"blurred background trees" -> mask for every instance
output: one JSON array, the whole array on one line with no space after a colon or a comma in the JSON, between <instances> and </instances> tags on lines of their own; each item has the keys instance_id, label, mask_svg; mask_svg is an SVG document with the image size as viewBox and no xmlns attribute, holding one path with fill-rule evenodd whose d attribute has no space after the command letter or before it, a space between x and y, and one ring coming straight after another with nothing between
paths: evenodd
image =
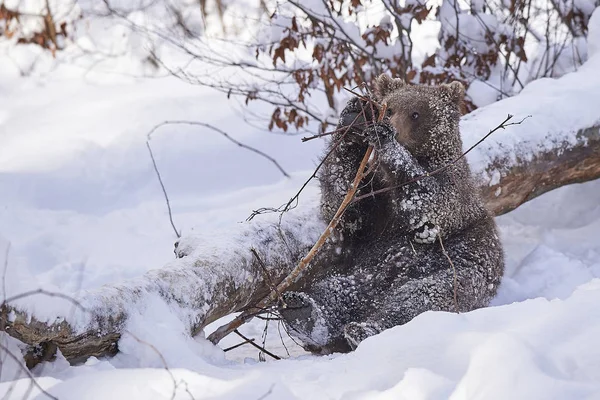
<instances>
[{"instance_id":1,"label":"blurred background trees","mask_svg":"<svg viewBox=\"0 0 600 400\"><path fill-rule=\"evenodd\" d=\"M459 80L467 87L466 112L518 93L531 81L544 77L557 77L576 69L587 59L586 40L588 19L600 0L301 0L101 0L8 0L0 4L0 50L16 53L15 62L25 75L36 70L35 59L20 60L15 46L37 46L56 58L89 55L85 69L108 68L134 53L137 64L131 66L131 74L141 76L174 75L188 82L212 87L243 104L263 102L269 107L245 108L248 122L283 131L306 130L309 123L316 122L322 131L335 122L341 101L346 98L343 88L365 88L379 73L387 73L413 83L437 84Z\"/></svg>"}]
</instances>

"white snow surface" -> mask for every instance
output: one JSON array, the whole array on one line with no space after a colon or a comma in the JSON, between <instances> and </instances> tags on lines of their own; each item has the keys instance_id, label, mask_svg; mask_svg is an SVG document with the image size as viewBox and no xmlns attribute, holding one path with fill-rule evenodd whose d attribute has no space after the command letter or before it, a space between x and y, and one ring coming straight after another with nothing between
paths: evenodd
<instances>
[{"instance_id":1,"label":"white snow surface","mask_svg":"<svg viewBox=\"0 0 600 400\"><path fill-rule=\"evenodd\" d=\"M7 267L1 290L8 296L39 288L70 294L134 278L173 261L173 235L164 200L145 146L146 133L163 120L189 119L211 123L229 132L234 138L264 151L276 158L293 177L286 179L269 161L230 143L219 134L196 126L167 125L154 135L151 143L173 207L175 223L185 236L202 234L205 249L227 247L222 232L242 222L253 209L280 205L287 200L310 175L321 152L322 142L301 143L299 137L271 134L248 127L224 96L171 79L86 78L84 72L61 64L50 75L20 78L16 71L0 70L0 264ZM600 180L557 189L497 219L507 258L506 274L499 293L491 307L464 314L428 312L405 324L366 340L352 354L317 357L303 353L274 321L269 323L266 347L286 360L258 362L258 352L247 345L226 354L201 338L190 338L183 322L160 298L149 296L147 307L134 311L119 345L120 353L112 359L90 358L84 365L70 366L63 357L33 369L39 385L61 400L100 399L455 399L600 399L600 191ZM495 157L526 157L555 140L567 139L566 146L577 143L576 131L600 121L600 12L592 17L589 61L578 71L556 80L547 79L531 83L517 96L481 109L463 119L462 129L467 148L511 113L515 121L532 114L524 123L496 133L468 158L476 172ZM31 385L20 366L1 351L0 396L10 399L45 399L45 395ZM59 308L66 315L75 307L59 298L36 295L20 300L19 305L46 319ZM265 322L256 320L242 327L242 332L261 341ZM300 207L314 207L319 191L313 184L300 199ZM2 334L0 344L18 354L21 343ZM223 348L240 342L231 335L222 342ZM489 172L492 185L501 171Z\"/></svg>"},{"instance_id":2,"label":"white snow surface","mask_svg":"<svg viewBox=\"0 0 600 400\"><path fill-rule=\"evenodd\" d=\"M600 114L598 110L600 103L600 54L593 54L590 58L577 72L569 73L558 79L544 78L534 81L526 86L518 95L478 109L464 117L461 122L461 129L465 149L473 145L487 133L506 119L508 115L514 116L507 123L521 123L496 132L469 154L469 161L474 171L491 179L496 169L484 170L495 160L501 161L531 160L536 151L554 149L558 146L564 149L586 141L585 136L579 135L580 131L589 127L600 125ZM590 44L596 46L600 39L600 32L594 32L597 38L590 35ZM600 20L600 13L596 12L593 18ZM500 169L499 173L505 172Z\"/></svg>"}]
</instances>

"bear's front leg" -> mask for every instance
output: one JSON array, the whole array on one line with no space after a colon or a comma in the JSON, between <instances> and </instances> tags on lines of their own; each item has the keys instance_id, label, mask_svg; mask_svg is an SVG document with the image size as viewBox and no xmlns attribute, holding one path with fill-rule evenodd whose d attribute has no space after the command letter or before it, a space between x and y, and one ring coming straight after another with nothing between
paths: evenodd
<instances>
[{"instance_id":1,"label":"bear's front leg","mask_svg":"<svg viewBox=\"0 0 600 400\"><path fill-rule=\"evenodd\" d=\"M376 149L380 168L387 185L398 194L393 201L396 216L402 221L409 231L413 233L415 242L424 244L435 242L444 224L443 216L438 211L444 208L439 206L445 201L446 196L435 176L428 176L428 173L408 151L405 147L395 140L395 130L388 121L377 122L373 127L366 129L363 134Z\"/></svg>"},{"instance_id":2,"label":"bear's front leg","mask_svg":"<svg viewBox=\"0 0 600 400\"><path fill-rule=\"evenodd\" d=\"M328 222L332 219L353 181L362 159L368 147L368 143L363 138L362 133L372 116L366 103L357 98L352 98L342 112L336 130L332 136L327 149L328 155L324 161L319 174L322 198L322 212L324 220ZM342 229L351 233L359 230L362 224L361 212L358 208L353 206L348 209L344 218Z\"/></svg>"}]
</instances>

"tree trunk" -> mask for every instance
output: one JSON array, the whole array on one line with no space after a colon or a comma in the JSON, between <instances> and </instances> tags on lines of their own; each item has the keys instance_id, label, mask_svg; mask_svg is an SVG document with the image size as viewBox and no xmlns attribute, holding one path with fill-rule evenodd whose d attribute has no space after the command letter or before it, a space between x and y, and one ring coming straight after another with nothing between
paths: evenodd
<instances>
[{"instance_id":1,"label":"tree trunk","mask_svg":"<svg viewBox=\"0 0 600 400\"><path fill-rule=\"evenodd\" d=\"M258 222L221 236L211 235L212 241L198 237L182 239L176 249L177 260L159 270L150 271L140 278L82 293L78 295L76 308L65 301L57 311L55 322L42 321L23 311L13 304L3 304L0 316L0 326L10 335L29 345L42 345L33 347L26 357L29 368L41 361L51 359L57 346L70 363L81 361L90 356L114 355L118 350L117 344L122 332L126 331L128 315L133 311L142 312L150 297L158 295L185 324L192 335L199 333L203 327L221 317L255 304L269 293L270 282L280 282L306 253L318 238L325 226L312 212L299 215L292 213L288 219L284 219L280 231L276 223ZM266 267L264 270L250 250L254 248Z\"/></svg>"},{"instance_id":2,"label":"tree trunk","mask_svg":"<svg viewBox=\"0 0 600 400\"><path fill-rule=\"evenodd\" d=\"M210 247L209 240L189 244L189 239L183 239L176 252L180 258L162 269L149 272L141 278L83 293L78 300L86 310L70 316L57 312L58 322L41 321L22 311L14 304L3 306L0 322L8 334L30 345L42 344L36 348L36 358L27 361L30 367L41 360L50 358L57 346L69 361L76 362L88 357L115 354L121 333L127 328L127 317L132 310L142 309L149 296L160 296L186 324L191 334L195 334L212 321L255 304L269 292L269 287L281 281L316 241L326 225L318 218L317 205L304 206L303 214L291 213L286 216L280 232L274 223L256 222L243 227L241 232L229 233L220 241L210 236L218 245ZM600 177L600 130L598 125L577 132L577 144L558 143L526 160L506 154L492 158L488 165L472 172L480 181L483 195L489 207L496 215L504 213L537 196L557 187ZM251 252L253 246L268 269L268 278ZM490 176L501 177L490 180Z\"/></svg>"},{"instance_id":3,"label":"tree trunk","mask_svg":"<svg viewBox=\"0 0 600 400\"><path fill-rule=\"evenodd\" d=\"M482 195L489 209L496 215L501 215L542 194L554 189L568 184L585 182L600 177L600 124L585 129L579 130L575 136L577 140L576 144L557 143L552 150L536 153L531 161L519 160L510 163L508 155L498 156L492 159L484 171L475 171L475 176L479 179ZM482 176L492 176L499 173L500 180L489 185Z\"/></svg>"}]
</instances>

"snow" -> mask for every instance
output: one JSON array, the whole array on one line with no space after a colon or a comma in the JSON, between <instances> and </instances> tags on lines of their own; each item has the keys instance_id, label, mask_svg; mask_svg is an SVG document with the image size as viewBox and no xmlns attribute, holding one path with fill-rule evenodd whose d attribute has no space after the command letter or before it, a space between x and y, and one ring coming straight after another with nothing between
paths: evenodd
<instances>
[{"instance_id":1,"label":"snow","mask_svg":"<svg viewBox=\"0 0 600 400\"><path fill-rule=\"evenodd\" d=\"M248 126L224 96L168 78L146 79L100 74L89 75L67 63L46 74L20 77L17 68L0 70L0 267L8 253L5 297L40 287L69 294L138 278L149 270L173 264L174 235L169 224L166 207L145 146L147 131L164 120L191 119L219 125L236 139L274 156L293 177L286 180L268 160L235 146L215 132L191 126L169 125L156 133L151 143L173 207L175 223L195 250L217 256L237 243L223 239L231 231L243 231L243 222L254 208L282 205L311 173L323 145L319 140L301 144L298 136L269 134ZM257 350L247 345L225 354L199 337L189 337L184 319L156 295L145 296L144 307L133 308L117 357L106 359L91 358L84 364L70 367L63 357L33 369L39 384L59 399L172 399L219 399L592 399L600 397L600 308L600 180L557 189L497 219L508 260L505 278L492 307L464 314L428 312L405 324L366 340L352 354L317 357L306 354L281 332L290 354L287 360L257 362ZM496 133L468 157L476 172L496 157L531 157L532 151L567 135L567 146L578 142L577 130L599 122L600 12L595 13L590 24L589 61L576 72L555 80L546 79L529 85L517 96L485 107L463 119L462 130L467 148L511 113L515 121L532 114L524 123ZM2 354L0 397L45 399L13 361ZM57 309L68 315L74 306L60 299L36 295L19 303L38 315L49 316ZM269 322L267 349L286 357L277 322ZM309 213L319 195L312 185L300 200L299 213ZM265 322L257 320L241 328L242 333L261 342ZM2 334L0 343L17 354L20 343ZM489 184L499 181L502 171L489 171ZM239 342L232 335L222 342L223 348ZM29 48L22 57L31 57L37 50Z\"/></svg>"},{"instance_id":2,"label":"snow","mask_svg":"<svg viewBox=\"0 0 600 400\"><path fill-rule=\"evenodd\" d=\"M588 26L589 31L587 45L588 43L588 53L590 57L595 56L600 53L600 12L594 12L591 16Z\"/></svg>"},{"instance_id":3,"label":"snow","mask_svg":"<svg viewBox=\"0 0 600 400\"><path fill-rule=\"evenodd\" d=\"M204 363L189 353L178 359L169 362L169 372L159 367L114 368L117 361L92 361L81 367L71 367L61 371L45 371L56 378L45 377L40 381L52 386L49 392L62 399L90 399L119 398L169 399L176 383L177 399L191 398L185 388L196 398L217 398L221 399L258 398L268 392L271 399L457 399L474 398L497 399L549 399L596 398L600 393L600 350L594 344L600 331L600 311L597 306L600 296L600 279L595 279L580 287L565 300L548 300L542 298L460 314L428 312L417 317L409 324L388 330L362 343L354 353L327 357L306 356L295 359L255 364ZM195 358L194 369L180 367Z\"/></svg>"},{"instance_id":4,"label":"snow","mask_svg":"<svg viewBox=\"0 0 600 400\"><path fill-rule=\"evenodd\" d=\"M461 122L461 130L465 149L469 148L492 129L500 124L509 114L514 116L509 122L517 122L524 120L520 125L514 125L495 133L468 155L468 159L475 172L484 176L483 180L487 182L496 171L502 174L502 160L531 160L535 152L541 150L548 150L559 147L566 149L586 141L586 136L579 133L586 128L599 125L598 103L600 105L600 76L597 72L600 68L600 54L593 54L587 62L576 72L572 72L557 79L541 78L529 84L517 95L476 110L463 118ZM596 12L591 22L590 46L596 46L600 38L600 32L596 32L600 13ZM483 171L494 160L499 161L496 169ZM485 96L484 92L479 91L478 97Z\"/></svg>"}]
</instances>

